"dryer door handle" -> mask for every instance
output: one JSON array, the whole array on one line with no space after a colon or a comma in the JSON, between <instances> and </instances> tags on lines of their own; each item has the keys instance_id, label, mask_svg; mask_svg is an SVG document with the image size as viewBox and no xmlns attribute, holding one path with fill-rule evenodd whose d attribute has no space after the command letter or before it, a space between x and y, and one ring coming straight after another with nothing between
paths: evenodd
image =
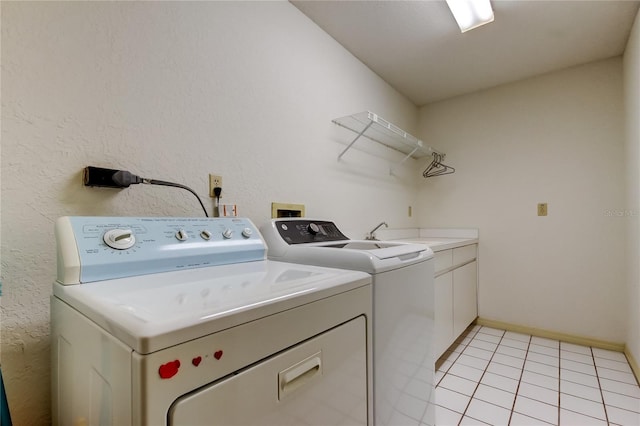
<instances>
[{"instance_id":1,"label":"dryer door handle","mask_svg":"<svg viewBox=\"0 0 640 426\"><path fill-rule=\"evenodd\" d=\"M322 374L322 363L321 359L322 355L321 350L315 354L278 373L279 379L279 400L281 400L290 393L294 391L309 381L314 377Z\"/></svg>"}]
</instances>

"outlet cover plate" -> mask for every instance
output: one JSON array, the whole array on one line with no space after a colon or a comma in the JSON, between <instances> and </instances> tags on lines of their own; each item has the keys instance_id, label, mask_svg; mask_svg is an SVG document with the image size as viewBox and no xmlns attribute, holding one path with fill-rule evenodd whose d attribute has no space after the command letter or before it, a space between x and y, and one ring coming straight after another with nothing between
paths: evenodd
<instances>
[{"instance_id":1,"label":"outlet cover plate","mask_svg":"<svg viewBox=\"0 0 640 426\"><path fill-rule=\"evenodd\" d=\"M538 216L547 216L548 212L548 208L547 203L538 203L538 209L537 207Z\"/></svg>"}]
</instances>

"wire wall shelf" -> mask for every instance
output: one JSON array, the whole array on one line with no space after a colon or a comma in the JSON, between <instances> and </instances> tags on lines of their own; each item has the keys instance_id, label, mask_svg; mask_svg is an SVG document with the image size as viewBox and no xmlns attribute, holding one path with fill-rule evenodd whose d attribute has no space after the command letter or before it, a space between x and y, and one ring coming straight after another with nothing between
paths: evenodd
<instances>
[{"instance_id":1,"label":"wire wall shelf","mask_svg":"<svg viewBox=\"0 0 640 426\"><path fill-rule=\"evenodd\" d=\"M338 157L339 160L354 144L361 136L416 159L429 155L436 150L426 145L420 140L374 113L367 111L331 120L336 124L349 130L357 134L356 138L346 147Z\"/></svg>"},{"instance_id":2,"label":"wire wall shelf","mask_svg":"<svg viewBox=\"0 0 640 426\"><path fill-rule=\"evenodd\" d=\"M409 158L420 159L429 156L438 156L437 158L444 159L445 154L436 150L417 138L372 112L368 111L359 113L335 119L332 122L357 134L356 136L342 152L338 156L339 161L347 151L362 137L375 142L405 155L405 157L395 166L405 163Z\"/></svg>"}]
</instances>

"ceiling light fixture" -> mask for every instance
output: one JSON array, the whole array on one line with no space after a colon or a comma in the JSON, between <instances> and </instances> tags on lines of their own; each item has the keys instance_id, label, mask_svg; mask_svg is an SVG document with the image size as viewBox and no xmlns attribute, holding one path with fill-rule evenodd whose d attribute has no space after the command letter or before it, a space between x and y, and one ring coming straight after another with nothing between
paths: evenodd
<instances>
[{"instance_id":1,"label":"ceiling light fixture","mask_svg":"<svg viewBox=\"0 0 640 426\"><path fill-rule=\"evenodd\" d=\"M494 21L494 14L489 0L446 0L447 4L452 12L459 26L462 33Z\"/></svg>"}]
</instances>

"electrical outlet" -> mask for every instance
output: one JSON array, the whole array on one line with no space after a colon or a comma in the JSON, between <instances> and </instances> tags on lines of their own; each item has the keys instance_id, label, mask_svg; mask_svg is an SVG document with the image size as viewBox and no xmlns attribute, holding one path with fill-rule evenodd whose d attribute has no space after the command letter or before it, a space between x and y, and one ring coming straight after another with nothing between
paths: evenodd
<instances>
[{"instance_id":1,"label":"electrical outlet","mask_svg":"<svg viewBox=\"0 0 640 426\"><path fill-rule=\"evenodd\" d=\"M209 174L209 180L210 192L209 190L210 197L215 197L214 190L217 187L222 188L222 177L218 175Z\"/></svg>"},{"instance_id":2,"label":"electrical outlet","mask_svg":"<svg viewBox=\"0 0 640 426\"><path fill-rule=\"evenodd\" d=\"M547 216L548 211L547 208L547 203L538 203L538 209L537 207L538 216Z\"/></svg>"}]
</instances>

